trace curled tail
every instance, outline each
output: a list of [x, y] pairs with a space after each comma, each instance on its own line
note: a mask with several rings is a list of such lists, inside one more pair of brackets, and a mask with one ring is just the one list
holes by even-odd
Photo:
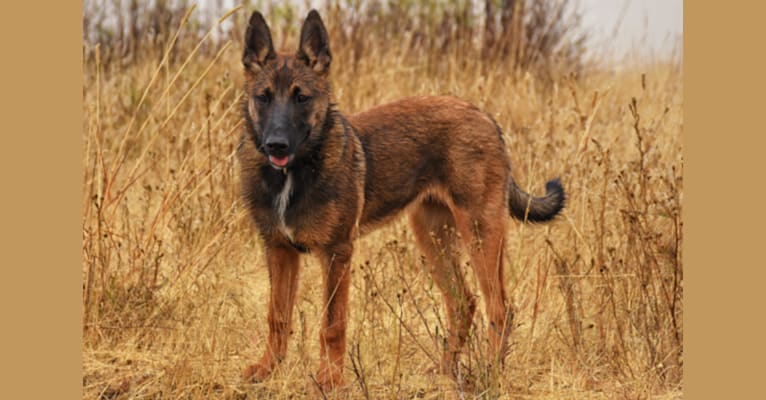
[[512, 178], [509, 196], [509, 207], [511, 216], [520, 221], [537, 222], [542, 222], [551, 220], [563, 209], [566, 197], [563, 187], [558, 179], [549, 180], [546, 184], [546, 195], [542, 197], [534, 197], [520, 189]]

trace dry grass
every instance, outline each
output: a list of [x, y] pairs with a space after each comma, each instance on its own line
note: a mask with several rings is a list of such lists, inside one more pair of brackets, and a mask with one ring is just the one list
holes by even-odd
[[[335, 9], [325, 21], [332, 32], [334, 93], [340, 109], [349, 113], [412, 94], [452, 94], [470, 100], [492, 114], [504, 130], [517, 181], [524, 190], [540, 193], [547, 178], [560, 176], [570, 196], [563, 216], [550, 225], [525, 226], [512, 222], [506, 246], [506, 284], [517, 310], [509, 357], [501, 375], [488, 375], [480, 369], [486, 325], [482, 313], [478, 313], [463, 362], [476, 384], [470, 389], [430, 372], [441, 348], [445, 318], [439, 293], [425, 272], [404, 219], [359, 240], [353, 260], [348, 356], [344, 374], [349, 398], [681, 398], [682, 348], [681, 176], [682, 84], [680, 65], [672, 63], [612, 72], [586, 68], [573, 78], [562, 65], [560, 74], [541, 76], [510, 64], [507, 58], [482, 57], [482, 49], [456, 45], [434, 50], [425, 45], [395, 46], [367, 25], [366, 35], [344, 40], [336, 25], [342, 12]], [[167, 38], [138, 49], [129, 64], [101, 59], [108, 50], [89, 44], [84, 47], [83, 132], [86, 148], [83, 164], [83, 389], [85, 398], [299, 398], [313, 395], [313, 375], [318, 364], [318, 317], [322, 309], [320, 268], [312, 257], [305, 258], [288, 356], [273, 378], [259, 385], [244, 385], [239, 373], [265, 348], [268, 285], [262, 250], [239, 199], [237, 167], [233, 154], [241, 129], [237, 100], [240, 96], [240, 38], [215, 44], [188, 38], [190, 28], [182, 13]], [[296, 33], [273, 29], [276, 43], [294, 43]], [[245, 10], [229, 16], [241, 25]], [[468, 281], [479, 294], [469, 269]]]

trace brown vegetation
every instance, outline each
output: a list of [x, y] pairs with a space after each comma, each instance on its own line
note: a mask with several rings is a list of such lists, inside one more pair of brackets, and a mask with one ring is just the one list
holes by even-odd
[[[405, 3], [354, 13], [344, 6], [321, 10], [332, 41], [334, 96], [341, 110], [352, 113], [381, 103], [416, 94], [453, 94], [488, 110], [505, 132], [516, 180], [524, 190], [537, 193], [549, 176], [560, 175], [570, 197], [562, 218], [547, 227], [510, 223], [505, 259], [508, 294], [517, 310], [504, 373], [490, 377], [477, 368], [483, 359], [486, 317], [479, 306], [464, 360], [477, 385], [469, 389], [432, 373], [442, 345], [445, 319], [444, 302], [424, 269], [411, 232], [403, 219], [358, 241], [352, 264], [346, 381], [350, 398], [448, 398], [501, 397], [546, 398], [635, 398], [680, 396], [682, 355], [681, 175], [682, 80], [680, 64], [671, 63], [625, 68], [619, 73], [584, 65], [571, 31], [554, 24], [564, 35], [546, 52], [541, 44], [521, 53], [499, 32], [514, 32], [502, 20], [504, 5], [526, 1], [493, 3], [494, 28], [464, 9], [433, 2], [435, 9]], [[241, 369], [258, 357], [267, 333], [268, 280], [262, 251], [240, 199], [235, 150], [242, 127], [239, 113], [241, 37], [250, 8], [220, 18], [232, 22], [232, 37], [213, 20], [200, 19], [194, 9], [168, 7], [163, 13], [137, 8], [122, 24], [148, 33], [145, 21], [157, 20], [157, 39], [130, 41], [131, 29], [101, 37], [86, 28], [83, 99], [85, 152], [83, 162], [83, 381], [85, 398], [296, 398], [313, 392], [322, 297], [318, 262], [310, 258], [304, 263], [288, 357], [271, 379], [255, 386], [241, 382]], [[294, 10], [276, 8], [266, 13], [278, 47], [294, 48], [301, 16]], [[99, 19], [97, 6], [85, 9], [84, 27]], [[531, 5], [517, 24], [533, 27]], [[540, 31], [507, 37], [546, 37]], [[467, 284], [476, 289], [473, 274], [467, 273]], [[526, 62], [520, 55], [539, 53]]]

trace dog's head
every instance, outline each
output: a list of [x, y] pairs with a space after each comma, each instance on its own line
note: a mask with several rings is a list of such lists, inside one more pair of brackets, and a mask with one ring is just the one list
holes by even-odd
[[295, 54], [279, 54], [275, 52], [269, 28], [260, 12], [253, 12], [245, 36], [245, 47], [242, 60], [245, 74], [245, 114], [250, 134], [259, 150], [267, 155], [273, 168], [283, 169], [305, 154], [311, 143], [316, 141], [329, 114], [331, 104], [330, 97], [329, 68], [332, 59], [328, 43], [328, 34], [317, 11], [311, 9], [302, 27], [299, 46]]

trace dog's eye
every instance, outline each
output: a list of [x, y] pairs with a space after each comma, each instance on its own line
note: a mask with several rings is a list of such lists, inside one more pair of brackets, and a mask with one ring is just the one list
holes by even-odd
[[266, 91], [261, 94], [255, 96], [255, 97], [259, 102], [264, 103], [269, 103], [271, 98], [270, 92], [268, 91]]
[[303, 94], [297, 94], [296, 99], [297, 102], [300, 103], [305, 103], [311, 99], [311, 97]]

